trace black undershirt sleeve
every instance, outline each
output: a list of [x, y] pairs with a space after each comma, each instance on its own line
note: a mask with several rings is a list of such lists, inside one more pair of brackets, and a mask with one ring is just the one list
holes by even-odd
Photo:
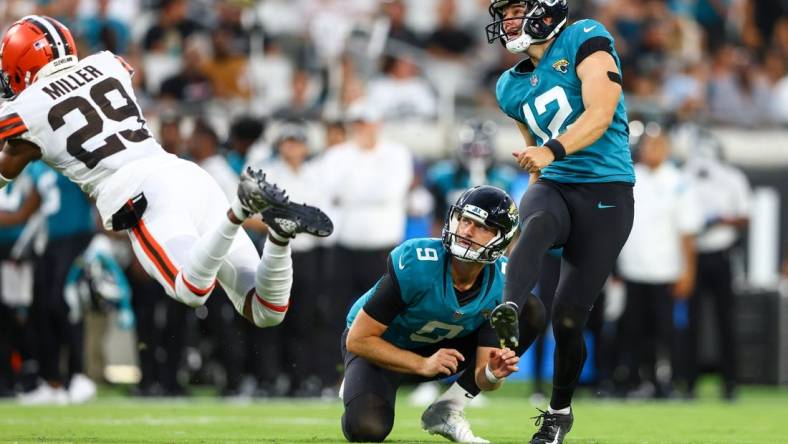
[[489, 322], [485, 321], [479, 328], [477, 345], [480, 347], [487, 347], [500, 348], [500, 342], [494, 330]]
[[575, 69], [580, 65], [583, 60], [594, 53], [600, 51], [606, 52], [612, 55], [612, 43], [610, 39], [601, 36], [597, 36], [588, 39], [581, 44], [577, 51], [575, 58]]
[[377, 321], [385, 325], [390, 325], [394, 318], [406, 309], [406, 305], [402, 298], [399, 284], [394, 273], [390, 255], [387, 262], [388, 271], [383, 275], [376, 285], [374, 293], [365, 304], [363, 308], [368, 315]]

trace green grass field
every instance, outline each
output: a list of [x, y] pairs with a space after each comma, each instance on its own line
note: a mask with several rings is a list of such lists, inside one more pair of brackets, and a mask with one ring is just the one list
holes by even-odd
[[[179, 443], [325, 443], [344, 442], [339, 426], [339, 419], [342, 410], [340, 402], [264, 400], [247, 403], [222, 401], [212, 397], [197, 397], [176, 401], [150, 401], [106, 395], [87, 405], [66, 407], [22, 407], [10, 402], [0, 403], [0, 442], [115, 443], [148, 442]], [[788, 390], [769, 387], [744, 389], [738, 402], [730, 404], [718, 401], [711, 387], [707, 387], [698, 401], [643, 403], [594, 400], [583, 396], [575, 404], [576, 421], [567, 441], [572, 444], [613, 443], [788, 443]], [[469, 409], [467, 415], [476, 434], [494, 442], [509, 443], [525, 443], [535, 429], [530, 418], [537, 412], [524, 397], [526, 386], [513, 384], [504, 392], [489, 397], [489, 407]], [[421, 410], [401, 402], [398, 407], [395, 427], [387, 442], [446, 442], [442, 438], [430, 436], [418, 428]]]

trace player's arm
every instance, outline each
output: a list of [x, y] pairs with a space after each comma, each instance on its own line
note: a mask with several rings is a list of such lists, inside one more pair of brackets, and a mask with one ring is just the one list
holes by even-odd
[[348, 351], [381, 367], [402, 373], [414, 374], [430, 377], [440, 374], [450, 375], [457, 371], [459, 361], [464, 359], [457, 350], [442, 349], [427, 358], [396, 346], [383, 338], [382, 336], [394, 318], [406, 309], [406, 305], [399, 293], [399, 287], [390, 272], [383, 276], [376, 286], [375, 293], [358, 313], [348, 333], [346, 345]]
[[681, 247], [684, 266], [684, 270], [673, 286], [672, 290], [674, 298], [679, 299], [686, 299], [691, 297], [695, 284], [697, 265], [697, 258], [695, 242], [695, 233], [691, 234], [684, 234], [681, 238]]
[[426, 377], [432, 377], [438, 374], [450, 375], [457, 371], [459, 352], [452, 350], [457, 355], [453, 360], [449, 356], [434, 365], [428, 362], [432, 357], [423, 357], [415, 353], [398, 347], [387, 341], [380, 336], [386, 331], [387, 326], [375, 320], [363, 310], [360, 310], [349, 331], [346, 344], [347, 350], [379, 366], [396, 372], [420, 375]]
[[514, 351], [507, 348], [502, 349], [498, 347], [499, 340], [495, 332], [489, 323], [485, 322], [479, 329], [477, 336], [478, 340], [474, 375], [477, 386], [482, 390], [489, 391], [498, 389], [502, 384], [504, 379], [513, 373], [519, 370], [517, 366], [519, 362], [519, 358]]
[[525, 124], [519, 121], [515, 120], [515, 122], [527, 146], [532, 146], [535, 144], [535, 140], [529, 131]]
[[41, 152], [39, 148], [33, 144], [20, 139], [10, 139], [4, 145], [0, 153], [0, 188], [4, 187], [19, 175], [28, 163], [41, 157]]
[[620, 72], [613, 57], [609, 52], [599, 50], [586, 57], [577, 67], [576, 71], [581, 83], [581, 91], [585, 109], [574, 123], [568, 127], [565, 133], [556, 138], [563, 146], [567, 155], [574, 153], [596, 142], [605, 132], [609, 127], [613, 119], [622, 91]]
[[[527, 147], [535, 145], [535, 140], [524, 123], [515, 120], [518, 128], [524, 140]], [[531, 185], [537, 181], [541, 174], [539, 170], [530, 172], [529, 185]], [[513, 157], [518, 158], [519, 152], [513, 152]], [[512, 245], [515, 243], [513, 241]]]
[[13, 212], [0, 211], [0, 226], [17, 225], [25, 223], [41, 206], [42, 201], [41, 196], [37, 190], [33, 187], [21, 206], [17, 211]]

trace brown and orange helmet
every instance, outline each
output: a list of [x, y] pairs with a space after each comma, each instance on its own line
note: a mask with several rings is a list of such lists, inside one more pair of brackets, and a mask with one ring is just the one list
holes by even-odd
[[9, 98], [17, 95], [33, 82], [43, 67], [60, 59], [66, 59], [71, 64], [76, 61], [77, 51], [74, 39], [68, 28], [56, 20], [46, 16], [31, 15], [23, 18], [11, 25], [4, 35], [0, 47], [0, 87], [3, 97]]

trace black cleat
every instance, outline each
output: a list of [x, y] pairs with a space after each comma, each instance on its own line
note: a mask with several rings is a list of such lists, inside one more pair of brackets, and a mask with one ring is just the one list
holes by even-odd
[[540, 427], [538, 431], [532, 437], [530, 444], [562, 444], [565, 437], [571, 429], [573, 424], [573, 416], [570, 410], [570, 414], [554, 414], [540, 409], [536, 409], [542, 413], [530, 419], [535, 419], [535, 425]]
[[512, 350], [516, 350], [519, 344], [519, 323], [517, 305], [510, 301], [498, 305], [490, 314], [490, 322], [498, 337], [502, 348], [508, 348]]
[[241, 173], [237, 194], [243, 210], [248, 215], [254, 214], [269, 208], [280, 207], [284, 207], [288, 204], [289, 200], [284, 190], [280, 188], [275, 184], [266, 181], [266, 175], [260, 170], [254, 170], [249, 167]]
[[305, 233], [320, 237], [328, 237], [333, 231], [333, 224], [329, 217], [322, 211], [318, 208], [304, 204], [290, 202], [283, 206], [269, 206], [260, 212], [264, 222], [277, 234], [282, 237], [289, 238], [294, 238], [297, 233]]

